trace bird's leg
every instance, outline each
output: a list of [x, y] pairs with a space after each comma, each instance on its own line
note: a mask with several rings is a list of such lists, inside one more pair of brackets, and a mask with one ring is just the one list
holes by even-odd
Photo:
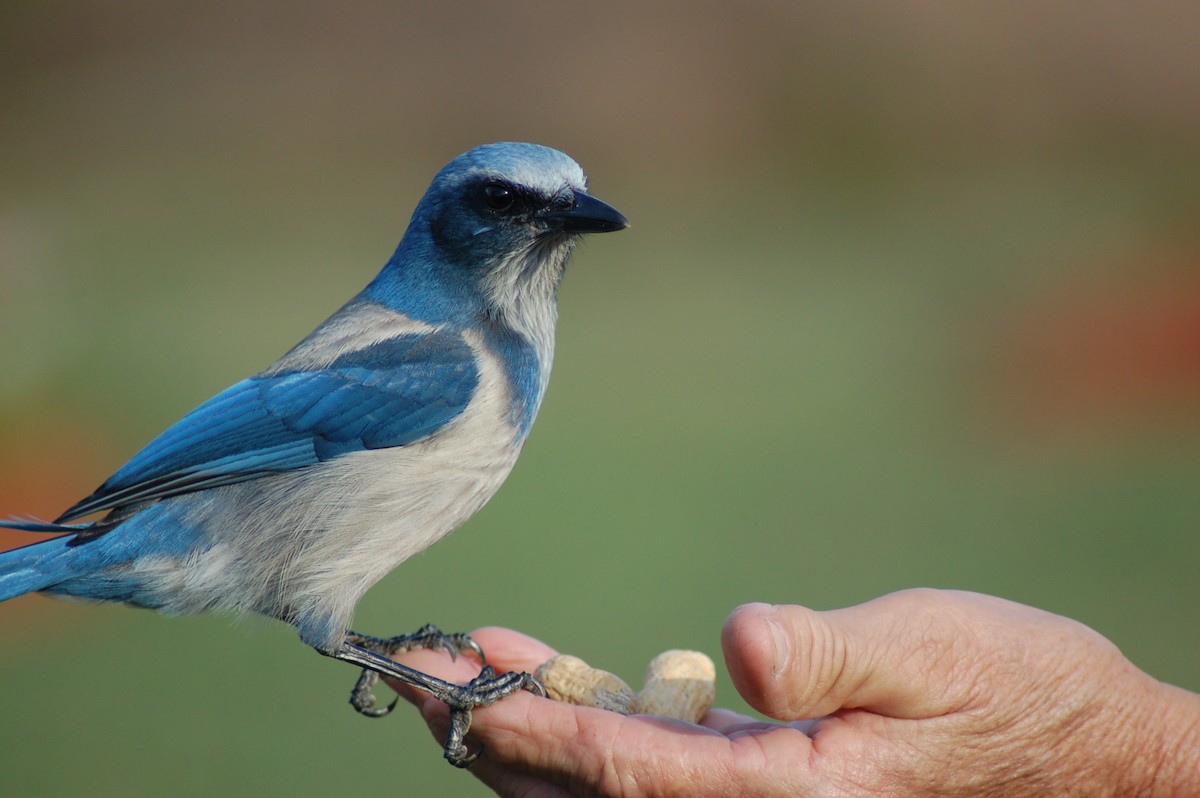
[[513, 672], [497, 675], [492, 667], [485, 665], [480, 674], [466, 685], [458, 685], [442, 680], [401, 664], [375, 651], [347, 640], [332, 652], [322, 652], [337, 659], [354, 664], [372, 672], [390, 677], [428, 693], [435, 698], [447, 704], [450, 710], [450, 728], [444, 747], [444, 758], [457, 767], [466, 767], [477, 758], [479, 752], [469, 753], [463, 741], [470, 727], [472, 710], [476, 707], [490, 705], [521, 690], [527, 690], [543, 697], [547, 694], [541, 683], [532, 674]]
[[[481, 665], [486, 665], [486, 659], [480, 646], [465, 633], [446, 634], [433, 624], [427, 624], [413, 633], [386, 638], [366, 635], [351, 631], [347, 632], [346, 641], [361, 648], [389, 657], [399, 652], [420, 648], [445, 650], [454, 660], [458, 655], [469, 651], [476, 655]], [[379, 672], [364, 667], [351, 693], [350, 702], [355, 711], [368, 717], [381, 717], [388, 714], [396, 705], [397, 699], [387, 706], [377, 707], [373, 690], [379, 678]]]

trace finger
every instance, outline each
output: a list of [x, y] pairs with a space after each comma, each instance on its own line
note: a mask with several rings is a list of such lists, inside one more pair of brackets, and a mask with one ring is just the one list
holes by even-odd
[[[473, 770], [491, 786], [515, 771], [571, 790], [573, 794], [698, 794], [697, 785], [704, 785], [703, 795], [760, 794], [756, 791], [785, 784], [804, 785], [811, 779], [807, 771], [812, 753], [811, 740], [794, 728], [775, 724], [740, 730], [733, 739], [714, 731], [683, 722], [645, 716], [624, 716], [598, 709], [574, 706], [521, 694], [477, 711], [471, 733], [485, 751]], [[765, 774], [762, 761], [779, 762], [779, 769]], [[803, 791], [795, 789], [778, 794], [793, 794]], [[636, 783], [630, 783], [631, 774], [636, 774]]]
[[734, 610], [721, 632], [724, 655], [736, 688], [751, 706], [774, 718], [785, 720], [819, 717], [843, 709], [860, 708], [897, 718], [931, 717], [962, 708], [970, 689], [961, 663], [970, 662], [977, 635], [962, 619], [963, 595], [927, 590], [899, 592], [843, 611], [818, 612], [792, 605], [748, 604]]
[[700, 720], [700, 725], [726, 735], [731, 731], [761, 723], [758, 719], [723, 708], [712, 708]]
[[532, 637], [513, 630], [501, 627], [484, 627], [471, 633], [471, 637], [478, 643], [484, 651], [488, 662], [500, 672], [509, 671], [522, 671], [533, 672], [540, 665], [558, 654], [552, 647]]

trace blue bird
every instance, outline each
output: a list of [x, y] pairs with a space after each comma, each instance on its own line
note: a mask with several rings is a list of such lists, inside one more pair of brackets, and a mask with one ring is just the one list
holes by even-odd
[[444, 756], [459, 767], [472, 760], [463, 741], [473, 708], [539, 685], [530, 674], [484, 672], [468, 685], [451, 684], [392, 661], [387, 655], [415, 645], [483, 655], [466, 635], [446, 635], [430, 625], [410, 635], [381, 639], [349, 631], [355, 606], [365, 592], [392, 569], [461, 525], [495, 493], [513, 466], [542, 401], [552, 363], [558, 285], [581, 234], [622, 230], [628, 222], [617, 210], [587, 194], [585, 174], [576, 162], [557, 150], [526, 143], [496, 143], [465, 152], [440, 170], [418, 205], [395, 253], [369, 285], [270, 367], [212, 397], [157, 437], [97, 489], [53, 521], [0, 520], [8, 529], [67, 534], [0, 554], [0, 601], [31, 592], [125, 603], [177, 614], [217, 610], [258, 613], [296, 626], [301, 640], [323, 654], [363, 668], [350, 702], [363, 714], [381, 715], [371, 690], [380, 673], [426, 691], [450, 705], [452, 724]]

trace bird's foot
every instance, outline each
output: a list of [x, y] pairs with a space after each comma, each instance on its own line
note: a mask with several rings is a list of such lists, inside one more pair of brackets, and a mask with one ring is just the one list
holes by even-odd
[[441, 698], [450, 707], [450, 728], [444, 746], [444, 756], [454, 767], [465, 768], [477, 759], [480, 752], [469, 752], [465, 744], [465, 736], [471, 725], [472, 711], [475, 707], [488, 706], [521, 690], [526, 690], [542, 697], [547, 696], [545, 688], [539, 680], [531, 674], [522, 672], [509, 672], [498, 675], [491, 666], [485, 666], [479, 675], [466, 685], [459, 686], [449, 695]]
[[465, 685], [454, 684], [421, 672], [397, 662], [371, 649], [357, 644], [352, 635], [335, 650], [321, 653], [357, 665], [365, 670], [356, 687], [356, 695], [368, 672], [374, 676], [362, 693], [363, 708], [356, 707], [359, 711], [372, 716], [384, 715], [391, 707], [381, 710], [374, 708], [370, 687], [378, 677], [373, 674], [382, 674], [428, 693], [433, 697], [447, 704], [450, 710], [450, 727], [444, 747], [444, 756], [451, 764], [461, 768], [466, 767], [478, 757], [478, 752], [472, 753], [468, 751], [464, 741], [471, 724], [471, 713], [474, 708], [489, 705], [524, 689], [542, 697], [546, 697], [545, 687], [530, 673], [510, 672], [498, 675], [492, 667], [485, 665], [478, 676]]
[[[444, 650], [455, 660], [458, 655], [468, 652], [474, 653], [482, 665], [486, 665], [486, 659], [480, 646], [465, 633], [446, 634], [433, 624], [427, 624], [413, 633], [386, 638], [360, 634], [352, 631], [347, 632], [346, 642], [390, 658], [394, 654], [419, 648]], [[375, 686], [379, 678], [379, 672], [364, 667], [351, 693], [350, 703], [357, 712], [368, 717], [381, 717], [390, 713], [397, 704], [398, 698], [385, 706], [376, 706]]]
[[458, 655], [468, 652], [474, 653], [482, 664], [486, 664], [485, 656], [480, 646], [466, 633], [445, 633], [434, 624], [426, 624], [413, 633], [384, 638], [348, 631], [346, 637], [347, 642], [389, 656], [399, 652], [418, 648], [433, 649], [444, 649], [454, 660]]

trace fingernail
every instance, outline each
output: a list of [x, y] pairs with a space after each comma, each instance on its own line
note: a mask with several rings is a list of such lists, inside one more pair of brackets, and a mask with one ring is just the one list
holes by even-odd
[[772, 676], [777, 680], [787, 667], [791, 660], [790, 649], [790, 639], [783, 628], [771, 614], [764, 617], [772, 642], [774, 659], [772, 669]]

